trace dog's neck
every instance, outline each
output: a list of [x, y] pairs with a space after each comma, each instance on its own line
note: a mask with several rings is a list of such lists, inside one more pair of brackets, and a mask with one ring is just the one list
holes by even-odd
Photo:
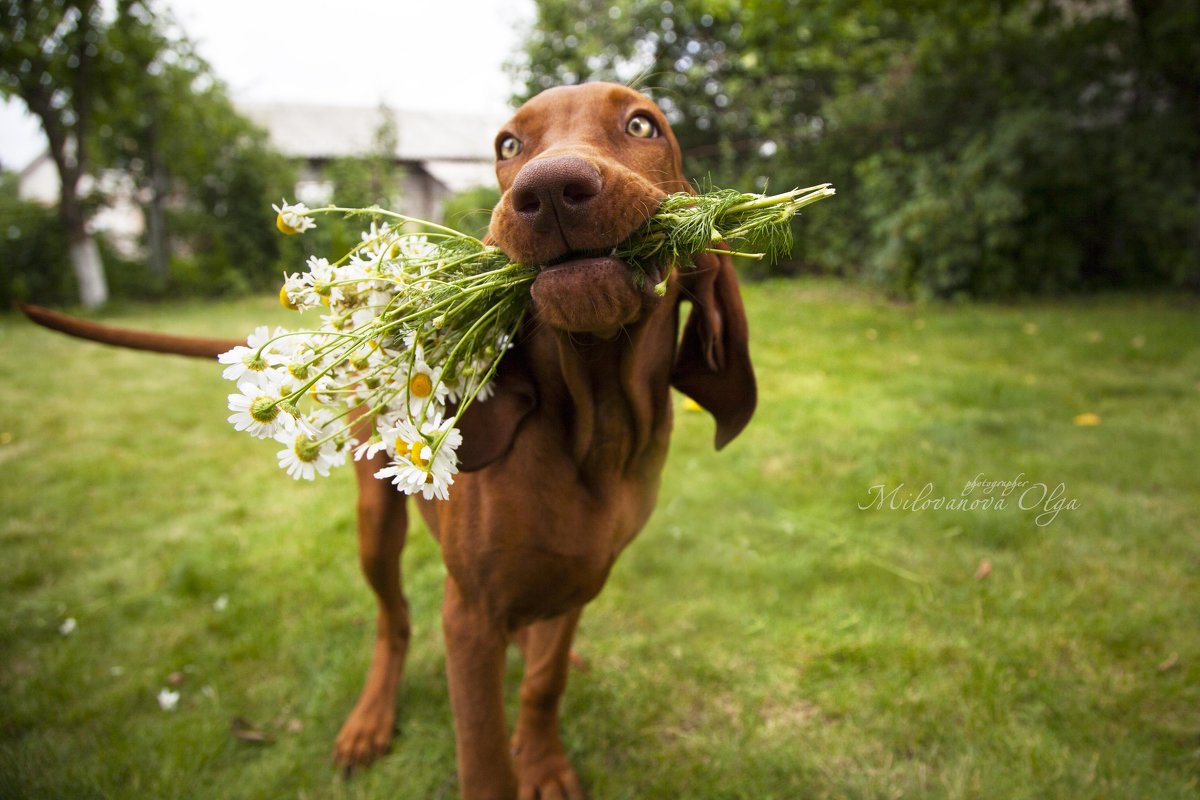
[[568, 333], [543, 326], [537, 330], [528, 345], [540, 351], [532, 363], [543, 365], [534, 376], [542, 408], [562, 420], [565, 445], [583, 478], [595, 481], [660, 469], [671, 424], [670, 375], [675, 353], [676, 314], [673, 307], [657, 308], [636, 323], [619, 329], [614, 335]]

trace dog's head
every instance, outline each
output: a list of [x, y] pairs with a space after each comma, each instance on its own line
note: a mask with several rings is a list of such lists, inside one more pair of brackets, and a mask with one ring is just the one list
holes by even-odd
[[595, 83], [549, 89], [525, 103], [495, 137], [496, 169], [502, 196], [492, 216], [489, 236], [511, 259], [543, 269], [531, 289], [536, 312], [544, 323], [571, 332], [610, 331], [639, 319], [649, 298], [633, 284], [630, 267], [609, 254], [615, 246], [625, 240], [653, 214], [666, 194], [689, 189], [682, 173], [679, 147], [664, 115], [650, 99], [626, 87], [613, 84]]
[[[660, 298], [651, 288], [662, 276], [654, 275], [639, 287], [629, 266], [610, 253], [654, 214], [669, 193], [692, 190], [683, 173], [680, 149], [666, 117], [651, 99], [621, 84], [593, 83], [549, 89], [526, 102], [495, 137], [496, 169], [502, 196], [492, 215], [488, 238], [513, 260], [541, 268], [530, 290], [537, 322], [563, 332], [609, 336], [657, 314], [671, 313], [680, 299], [691, 300], [693, 307], [677, 347], [673, 340], [666, 345], [676, 350], [670, 382], [713, 414], [717, 422], [716, 446], [721, 448], [747, 424], [756, 404], [755, 380], [749, 357], [746, 320], [730, 257], [718, 254], [700, 254], [691, 264], [675, 266], [666, 295]], [[497, 439], [496, 447], [484, 447], [492, 458], [507, 447], [505, 429], [511, 434], [516, 422], [492, 420], [478, 427], [493, 429], [493, 435], [475, 434], [479, 440]]]

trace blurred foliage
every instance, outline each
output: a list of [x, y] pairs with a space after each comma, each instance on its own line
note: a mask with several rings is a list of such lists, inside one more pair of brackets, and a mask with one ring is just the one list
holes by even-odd
[[480, 238], [486, 235], [490, 221], [492, 209], [498, 204], [500, 195], [497, 187], [478, 187], [457, 193], [447, 200], [443, 208], [443, 224], [461, 232]]
[[235, 111], [225, 88], [168, 13], [150, 2], [126, 2], [108, 30], [112, 59], [129, 67], [137, 79], [113, 85], [97, 108], [93, 144], [98, 166], [119, 169], [132, 179], [147, 222], [145, 247], [149, 264], [143, 279], [128, 288], [141, 295], [174, 294], [216, 295], [269, 287], [277, 283], [280, 257], [279, 238], [271, 226], [270, 204], [291, 191], [295, 181], [293, 166], [269, 146], [267, 135]]
[[[42, 121], [64, 186], [58, 211], [71, 239], [80, 234], [88, 216], [88, 200], [79, 195], [77, 181], [83, 175], [115, 170], [129, 178], [129, 198], [140, 205], [146, 220], [145, 263], [116, 260], [108, 270], [114, 290], [123, 296], [148, 297], [188, 294], [215, 295], [275, 285], [281, 257], [279, 238], [271, 224], [270, 204], [294, 188], [294, 168], [268, 145], [267, 135], [238, 114], [219, 80], [169, 15], [151, 0], [120, 0], [111, 6], [90, 2], [10, 0], [2, 4], [7, 32], [0, 41], [14, 45], [0, 61], [0, 86], [5, 96], [19, 95]], [[49, 273], [28, 284], [33, 297], [69, 278]], [[46, 261], [43, 270], [69, 268], [55, 261]], [[40, 57], [25, 51], [37, 47]]]
[[[88, 212], [80, 181], [92, 172], [89, 137], [97, 99], [116, 83], [131, 78], [119, 69], [106, 35], [108, 21], [104, 7], [96, 0], [3, 0], [0, 4], [0, 99], [20, 98], [42, 126], [61, 185], [58, 215], [62, 233], [68, 242], [83, 304], [93, 306], [104, 303], [107, 293], [104, 271], [87, 227]], [[129, 4], [121, 3], [117, 13], [123, 13]]]
[[1092, 0], [1016, 2], [931, 0], [901, 5], [859, 0], [675, 0], [537, 0], [537, 19], [512, 69], [523, 86], [518, 102], [552, 85], [598, 79], [632, 83], [660, 102], [680, 140], [691, 177], [725, 187], [783, 189], [832, 180], [841, 197], [811, 209], [798, 224], [793, 260], [775, 271], [818, 270], [866, 277], [903, 296], [989, 296], [1132, 285], [1200, 287], [1200, 9], [1194, 0]]
[[67, 241], [62, 235], [61, 222], [55, 210], [18, 199], [16, 173], [1, 173], [0, 178], [0, 309], [8, 309], [16, 300], [55, 304], [74, 299], [78, 294], [70, 270]]
[[[385, 103], [378, 107], [378, 122], [373, 132], [371, 147], [364, 155], [339, 157], [329, 160], [319, 176], [328, 188], [328, 197], [307, 202], [312, 207], [329, 203], [348, 208], [366, 208], [374, 205], [394, 209], [401, 205], [403, 168], [397, 165], [398, 134], [394, 112]], [[289, 237], [284, 250], [292, 256], [285, 266], [292, 272], [299, 270], [308, 254], [327, 256], [344, 254], [359, 243], [364, 226], [362, 219], [347, 219], [332, 215], [324, 215], [316, 228], [301, 237]]]
[[400, 185], [401, 169], [397, 166], [398, 134], [394, 113], [385, 103], [378, 107], [378, 122], [373, 134], [370, 150], [364, 155], [338, 158], [330, 162], [324, 177], [332, 183], [332, 194], [338, 204], [347, 207], [365, 207], [376, 205], [386, 208], [394, 208], [400, 204], [401, 196]]

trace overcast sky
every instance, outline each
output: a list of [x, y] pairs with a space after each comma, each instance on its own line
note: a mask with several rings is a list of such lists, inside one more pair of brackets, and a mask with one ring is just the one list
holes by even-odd
[[[288, 101], [367, 106], [385, 102], [394, 108], [466, 110], [503, 113], [512, 88], [501, 66], [518, 45], [520, 34], [533, 18], [532, 0], [395, 0], [386, 3], [379, 0], [290, 0], [284, 3], [243, 0], [166, 0], [184, 28], [230, 89], [235, 101]], [[17, 170], [47, 146], [38, 126], [19, 101], [0, 107], [0, 165]]]

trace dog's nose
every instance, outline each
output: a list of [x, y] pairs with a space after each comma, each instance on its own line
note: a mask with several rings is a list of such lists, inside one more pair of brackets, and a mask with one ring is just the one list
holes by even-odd
[[518, 216], [535, 231], [542, 233], [561, 229], [566, 231], [582, 222], [592, 203], [599, 195], [604, 185], [599, 172], [583, 159], [571, 156], [560, 156], [532, 161], [522, 168], [510, 188], [512, 205]]

